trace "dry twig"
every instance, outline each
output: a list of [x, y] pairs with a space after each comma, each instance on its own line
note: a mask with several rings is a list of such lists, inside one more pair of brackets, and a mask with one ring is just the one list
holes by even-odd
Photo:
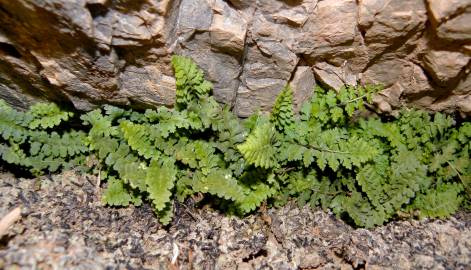
[[10, 212], [0, 220], [0, 237], [2, 237], [7, 232], [8, 228], [21, 218], [21, 211], [20, 207], [17, 207]]

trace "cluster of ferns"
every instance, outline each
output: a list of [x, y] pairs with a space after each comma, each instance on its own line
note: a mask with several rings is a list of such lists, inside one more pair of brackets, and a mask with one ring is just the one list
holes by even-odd
[[338, 92], [315, 88], [311, 99], [304, 104], [298, 114], [293, 111], [293, 92], [288, 85], [281, 91], [270, 114], [258, 112], [246, 119], [240, 119], [226, 106], [222, 106], [211, 96], [212, 84], [204, 78], [204, 74], [189, 57], [174, 56], [172, 62], [176, 79], [176, 103], [173, 109], [164, 107], [138, 112], [108, 105], [81, 115], [66, 111], [51, 103], [35, 104], [27, 112], [16, 111], [0, 99], [0, 159], [7, 163], [30, 171], [35, 175], [77, 168], [86, 168], [106, 180], [102, 198], [106, 204], [114, 206], [139, 205], [150, 202], [162, 224], [171, 223], [175, 204], [197, 194], [204, 194], [213, 205], [233, 214], [243, 215], [255, 211], [263, 202], [278, 208], [291, 200], [301, 205], [319, 206], [360, 227], [372, 228], [395, 218], [414, 217], [444, 218], [454, 213], [461, 207], [469, 207], [471, 188], [471, 122], [460, 121], [441, 113], [430, 114], [420, 110], [404, 108], [396, 117], [381, 118], [377, 116], [361, 117], [363, 111], [378, 87], [346, 87]]

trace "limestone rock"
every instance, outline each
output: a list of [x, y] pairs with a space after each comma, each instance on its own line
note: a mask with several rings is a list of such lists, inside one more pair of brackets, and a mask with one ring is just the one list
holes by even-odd
[[289, 83], [293, 91], [295, 109], [297, 112], [301, 108], [302, 104], [306, 101], [311, 97], [313, 88], [315, 87], [316, 83], [313, 72], [310, 67], [306, 66], [298, 66], [295, 71], [293, 77]]
[[467, 8], [471, 5], [471, 1], [467, 0], [427, 0], [428, 5], [432, 16], [435, 21], [439, 23], [444, 21], [454, 15]]
[[235, 10], [230, 8], [227, 4], [223, 4], [217, 11], [213, 18], [212, 24], [210, 28], [211, 40], [211, 44], [216, 47], [236, 54], [242, 52], [244, 48], [246, 32], [247, 32], [247, 23], [240, 13]]
[[369, 60], [395, 47], [400, 47], [401, 44], [410, 39], [413, 34], [421, 31], [425, 28], [425, 24], [427, 19], [426, 8], [423, 0], [398, 0], [394, 1], [362, 0], [359, 6], [359, 15], [358, 23], [369, 52]]
[[358, 78], [350, 71], [346, 65], [339, 67], [323, 62], [319, 63], [316, 63], [313, 67], [316, 76], [320, 82], [324, 85], [334, 89], [339, 89], [345, 85], [357, 85]]
[[315, 3], [315, 7], [309, 15], [309, 19], [304, 26], [294, 38], [293, 50], [297, 53], [302, 53], [312, 60], [315, 61], [328, 58], [330, 62], [343, 63], [346, 57], [351, 58], [362, 52], [355, 49], [360, 45], [359, 34], [357, 30], [357, 5], [355, 0], [340, 1], [334, 0], [327, 0]]
[[427, 0], [428, 5], [430, 12], [431, 21], [437, 31], [437, 35], [441, 38], [450, 40], [471, 41], [471, 0]]
[[450, 80], [458, 76], [459, 74], [468, 63], [470, 59], [470, 57], [460, 52], [443, 51], [439, 51], [431, 50], [424, 57], [424, 66], [427, 71], [434, 77], [435, 82], [442, 85], [447, 83]]
[[467, 42], [471, 41], [471, 6], [467, 12], [460, 15], [443, 23], [438, 27], [437, 31], [437, 35], [441, 38], [449, 40], [454, 42], [454, 40]]
[[295, 99], [297, 106], [310, 96], [310, 88], [317, 83], [339, 89], [343, 84], [378, 83], [385, 85], [385, 90], [374, 100], [381, 111], [391, 111], [406, 103], [411, 103], [433, 110], [454, 110], [469, 115], [471, 39], [471, 0], [285, 0], [281, 1], [265, 0], [140, 0], [136, 1], [84, 0], [0, 0], [0, 96], [16, 107], [24, 108], [37, 101], [46, 99], [71, 105], [82, 110], [88, 110], [105, 103], [143, 108], [174, 104], [175, 89], [170, 59], [173, 54], [181, 54], [193, 57], [214, 85], [214, 95], [219, 102], [228, 104], [241, 116], [247, 116], [259, 109], [270, 110], [277, 94], [289, 81], [295, 91]]

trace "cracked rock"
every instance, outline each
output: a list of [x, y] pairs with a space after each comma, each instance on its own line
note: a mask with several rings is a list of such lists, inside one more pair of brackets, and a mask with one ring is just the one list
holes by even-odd
[[[471, 33], [471, 0], [322, 0], [257, 0], [150, 0], [128, 1], [92, 0], [0, 0], [0, 96], [17, 108], [25, 108], [38, 101], [48, 100], [75, 106], [78, 110], [90, 110], [104, 103], [142, 108], [173, 105], [174, 88], [170, 60], [174, 53], [193, 57], [214, 85], [214, 95], [219, 102], [229, 104], [239, 116], [247, 116], [259, 109], [270, 110], [278, 93], [287, 82], [299, 83], [297, 67], [306, 66], [314, 71], [316, 84], [338, 89], [344, 84], [371, 82], [385, 84], [385, 89], [377, 99], [382, 99], [379, 110], [393, 111], [404, 104], [414, 104], [430, 110], [447, 110], [469, 115], [469, 86], [468, 82]], [[302, 91], [297, 91], [296, 100], [305, 100], [310, 94], [304, 85]]]

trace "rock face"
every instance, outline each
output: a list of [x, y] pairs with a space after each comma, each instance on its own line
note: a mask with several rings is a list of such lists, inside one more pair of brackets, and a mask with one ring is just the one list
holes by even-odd
[[382, 83], [386, 89], [374, 99], [379, 109], [387, 111], [409, 102], [433, 110], [456, 110], [471, 116], [471, 0], [224, 0], [0, 0], [0, 96], [16, 107], [25, 107], [38, 100], [45, 99], [66, 103], [82, 110], [88, 110], [100, 104], [107, 103], [140, 108], [174, 104], [175, 89], [170, 60], [172, 54], [190, 55], [206, 72], [207, 76], [215, 85], [214, 93], [218, 101], [228, 104], [241, 116], [247, 116], [258, 109], [269, 110], [277, 94], [287, 82], [291, 82], [297, 105], [309, 97], [310, 90], [316, 83], [338, 89], [344, 84]]

